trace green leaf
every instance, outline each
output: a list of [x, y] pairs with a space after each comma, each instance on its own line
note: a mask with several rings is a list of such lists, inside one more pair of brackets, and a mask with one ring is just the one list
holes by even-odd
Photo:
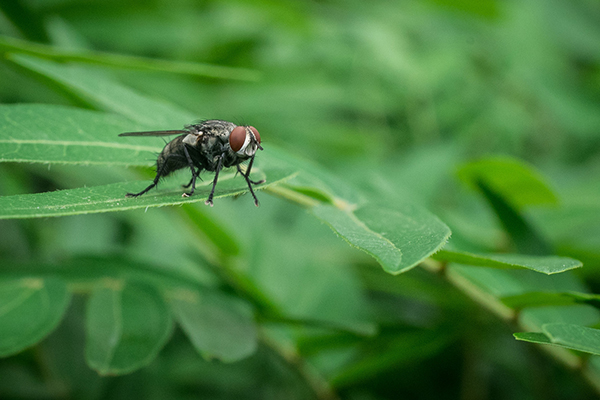
[[286, 185], [286, 187], [300, 194], [301, 195], [318, 202], [332, 204], [334, 203], [334, 201], [329, 194], [317, 188], [311, 187], [304, 187], [293, 185]]
[[555, 345], [566, 348], [596, 355], [600, 355], [600, 330], [579, 325], [559, 323], [550, 323], [542, 326], [543, 333], [528, 332], [516, 333], [514, 335], [516, 339], [535, 343]]
[[210, 284], [212, 280], [207, 280], [197, 266], [175, 268], [161, 263], [155, 264], [137, 260], [121, 254], [116, 255], [80, 256], [64, 260], [59, 264], [45, 262], [33, 262], [27, 263], [5, 262], [0, 270], [0, 278], [7, 276], [14, 277], [43, 276], [49, 272], [65, 281], [68, 285], [72, 285], [79, 288], [90, 288], [100, 280], [134, 282], [138, 282], [155, 287], [161, 292], [172, 288], [187, 287], [195, 288]]
[[[3, 137], [0, 141], [0, 161], [13, 161], [145, 165], [152, 163], [153, 153], [160, 151], [163, 145], [155, 147], [141, 144], [139, 140], [117, 137], [119, 132], [135, 129], [135, 125], [120, 117], [108, 114], [59, 106], [35, 105], [0, 105], [0, 131]], [[148, 183], [142, 184], [125, 183], [31, 195], [12, 196], [0, 198], [0, 218], [20, 218], [70, 215], [94, 212], [116, 211], [143, 207], [169, 205], [206, 200], [211, 182], [205, 182], [192, 198], [181, 199], [182, 188], [173, 188], [168, 193], [161, 189], [149, 196], [133, 199], [126, 199], [123, 194], [142, 190]], [[291, 176], [295, 171], [276, 159], [269, 159], [268, 152], [261, 153], [252, 176], [266, 178], [269, 182], [256, 188], [261, 188]], [[233, 179], [233, 175], [223, 172], [215, 193], [216, 197], [242, 194], [248, 190], [244, 179]]]
[[397, 274], [407, 271], [440, 249], [446, 242], [450, 235], [450, 229], [433, 215], [417, 206], [409, 205], [397, 205], [398, 209], [390, 209], [371, 204], [363, 205], [355, 210], [343, 209], [333, 206], [323, 204], [312, 207], [311, 212], [320, 219], [327, 223], [340, 236], [349, 243], [373, 256], [382, 266], [385, 271], [392, 274]]
[[203, 210], [201, 208], [188, 205], [181, 207], [181, 212], [187, 217], [186, 221], [194, 227], [195, 232], [202, 233], [204, 240], [212, 243], [220, 252], [222, 255], [229, 256], [236, 256], [240, 254], [240, 247], [234, 235], [229, 232], [225, 227], [220, 225]]
[[569, 270], [582, 267], [582, 263], [580, 261], [566, 257], [552, 256], [535, 256], [519, 254], [476, 254], [465, 252], [446, 250], [442, 250], [432, 256], [433, 258], [441, 261], [452, 262], [469, 265], [497, 268], [521, 268], [528, 269], [550, 275], [563, 272]]
[[[265, 169], [265, 164], [276, 166], [276, 170], [286, 169], [289, 173], [302, 171], [294, 183], [296, 198], [287, 197], [294, 201], [299, 201], [298, 195], [308, 200], [306, 204], [315, 205], [314, 213], [328, 224], [350, 243], [372, 255], [383, 265], [385, 270], [395, 274], [408, 270], [439, 249], [449, 237], [451, 230], [434, 216], [416, 206], [400, 205], [396, 210], [371, 206], [358, 207], [366, 201], [356, 190], [318, 167], [276, 149], [266, 147], [258, 166]], [[146, 123], [156, 113], [165, 113], [155, 101], [144, 98], [109, 80], [101, 80], [100, 86], [95, 73], [79, 69], [73, 70], [65, 66], [31, 58], [18, 57], [15, 61], [68, 87], [75, 94], [87, 96], [107, 109], [122, 113], [141, 123]], [[127, 202], [118, 196], [119, 186], [106, 187], [109, 196], [95, 192], [91, 194], [84, 191], [76, 194], [77, 206], [69, 205], [51, 215], [64, 215], [78, 213], [128, 209], [134, 207], [156, 206], [203, 200], [203, 196], [185, 200], [175, 199], [176, 194], [166, 201], [150, 200], [150, 196], [137, 199], [136, 203]], [[30, 208], [25, 211], [11, 211], [14, 215], [25, 216], [30, 215], [37, 216], [48, 215], [45, 208], [43, 212]], [[90, 198], [99, 200], [103, 195], [105, 204], [86, 206]], [[336, 206], [329, 209], [319, 207], [319, 201], [335, 202]], [[63, 203], [60, 198], [46, 202], [52, 206]], [[11, 199], [11, 210], [16, 208], [16, 199]], [[35, 207], [44, 207], [37, 198]], [[145, 187], [140, 185], [139, 189], [127, 189], [132, 193]], [[271, 173], [266, 173], [271, 184]], [[236, 194], [241, 192], [231, 191], [226, 194]], [[135, 138], [135, 143], [139, 143], [139, 138]]]
[[101, 109], [119, 114], [139, 123], [145, 130], [178, 129], [200, 117], [169, 103], [154, 99], [148, 98], [125, 86], [115, 81], [108, 75], [100, 71], [73, 65], [61, 64], [29, 56], [19, 55], [11, 55], [10, 60], [22, 67], [42, 76], [63, 88], [66, 92], [79, 98], [86, 103]]
[[555, 195], [539, 173], [529, 166], [519, 160], [506, 157], [485, 159], [467, 164], [458, 170], [458, 176], [469, 185], [479, 189], [484, 195], [498, 217], [499, 221], [514, 243], [519, 253], [530, 254], [551, 254], [552, 250], [549, 245], [544, 239], [522, 214], [522, 209], [527, 206], [536, 205], [555, 205], [558, 201]]
[[504, 297], [500, 298], [502, 302], [509, 307], [519, 309], [530, 307], [559, 306], [577, 304], [587, 304], [600, 309], [600, 295], [575, 292], [529, 292], [522, 294]]
[[477, 182], [479, 188], [498, 217], [500, 223], [520, 253], [529, 254], [543, 255], [552, 253], [550, 246], [538, 233], [534, 227], [526, 220], [524, 216], [500, 195], [488, 187], [487, 183], [481, 180]]
[[513, 207], [520, 209], [527, 206], [538, 205], [553, 205], [558, 203], [557, 197], [542, 176], [531, 166], [518, 159], [506, 157], [495, 157], [469, 163], [461, 167], [458, 171], [459, 178], [472, 187], [476, 187], [479, 182], [484, 182], [487, 187], [498, 195], [507, 200]]
[[379, 375], [399, 366], [416, 363], [438, 353], [444, 348], [448, 346], [454, 338], [454, 334], [448, 331], [440, 332], [430, 330], [426, 331], [417, 331], [399, 332], [390, 338], [380, 337], [372, 342], [363, 344], [362, 352], [347, 366], [339, 371], [331, 379], [333, 386], [339, 388], [352, 385]]
[[375, 258], [384, 268], [387, 272], [394, 272], [398, 271], [402, 260], [402, 252], [389, 240], [376, 232], [372, 230], [356, 217], [353, 212], [344, 211], [333, 206], [323, 205], [317, 205], [311, 210], [314, 215], [328, 224], [341, 237], [353, 246], [366, 252]]
[[572, 349], [597, 355], [600, 355], [600, 330], [579, 325], [559, 323], [550, 323], [542, 326], [542, 330], [550, 339], [553, 344], [557, 344], [564, 347]]
[[311, 213], [331, 227], [336, 233], [350, 244], [372, 256], [381, 264], [384, 270], [392, 274], [399, 274], [412, 268], [438, 250], [445, 244], [451, 233], [449, 228], [435, 216], [423, 208], [405, 203], [396, 203], [391, 207], [372, 202], [358, 190], [337, 177], [309, 162], [285, 153], [277, 148], [269, 154], [275, 159], [300, 171], [288, 184], [276, 187], [272, 190], [275, 194], [308, 207]]
[[[101, 186], [80, 188], [41, 193], [0, 197], [0, 219], [50, 217], [114, 211], [119, 211], [150, 207], [156, 207], [205, 201], [210, 193], [212, 181], [208, 181], [197, 187], [196, 191], [192, 197], [182, 197], [183, 189], [171, 179], [170, 186], [165, 185], [143, 196], [132, 198], [125, 198], [126, 192], [137, 192], [146, 187], [150, 182], [124, 182]], [[248, 192], [248, 186], [242, 177], [235, 178], [234, 172], [228, 173], [224, 172], [220, 175], [214, 198], [240, 195]], [[293, 171], [280, 168], [273, 164], [267, 163], [266, 168], [256, 167], [252, 174], [255, 179], [262, 179], [266, 177], [267, 183], [255, 186], [255, 190], [264, 188], [293, 176]]]
[[458, 1], [444, 0], [432, 0], [433, 3], [438, 5], [445, 12], [448, 8], [453, 9], [458, 11], [472, 14], [479, 17], [484, 17], [493, 20], [498, 19], [501, 14], [501, 10], [500, 6], [496, 0], [462, 0]]
[[95, 51], [73, 51], [21, 40], [1, 35], [0, 40], [0, 54], [11, 53], [21, 53], [62, 62], [67, 61], [141, 70], [157, 71], [195, 76], [240, 80], [258, 80], [260, 76], [258, 72], [250, 69], [221, 66], [203, 63], [196, 63], [155, 59]]
[[49, 277], [44, 278], [28, 277], [19, 279], [4, 278], [0, 280], [0, 356], [8, 356], [19, 352], [26, 348], [35, 344], [40, 341], [56, 328], [63, 316], [69, 303], [70, 295], [64, 282], [60, 279]]
[[512, 335], [518, 340], [525, 341], [533, 343], [542, 344], [552, 344], [552, 343], [549, 337], [542, 333], [536, 332], [519, 332]]
[[94, 289], [88, 303], [86, 317], [86, 345], [85, 352], [88, 365], [103, 375], [112, 374], [124, 374], [140, 368], [148, 364], [154, 359], [169, 337], [173, 326], [168, 308], [157, 291], [148, 286], [128, 283], [115, 280], [106, 280], [103, 286]]
[[237, 361], [250, 355], [256, 350], [257, 342], [257, 332], [253, 321], [251, 309], [244, 302], [207, 290], [200, 291], [194, 290], [181, 289], [170, 293], [170, 300], [174, 315], [198, 352], [207, 359], [215, 358], [228, 362]]
[[141, 126], [117, 115], [62, 106], [34, 104], [12, 104], [8, 105], [0, 105], [0, 162], [26, 162], [84, 164], [152, 165], [153, 154], [162, 150], [161, 141], [142, 141], [122, 140], [116, 136], [125, 131], [139, 130]]

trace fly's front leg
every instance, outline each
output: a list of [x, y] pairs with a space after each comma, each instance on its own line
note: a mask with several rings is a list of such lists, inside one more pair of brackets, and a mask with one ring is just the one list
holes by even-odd
[[256, 182], [249, 179], [249, 176], [252, 165], [254, 160], [254, 156], [253, 155], [250, 162], [247, 170], [246, 173], [242, 172], [239, 164], [236, 165], [238, 171], [245, 179], [248, 185], [249, 189], [250, 192], [254, 200], [255, 205], [258, 207], [259, 203], [257, 198], [253, 190], [252, 185], [253, 184], [260, 184], [265, 182], [265, 180], [256, 181]]
[[265, 181], [264, 179], [259, 181], [253, 181], [249, 179], [249, 177], [255, 156], [253, 155], [251, 159], [247, 169], [246, 174], [243, 173], [240, 168], [238, 163], [238, 171], [245, 177], [246, 181], [256, 185], [264, 183]]
[[184, 145], [183, 149], [188, 162], [192, 173], [192, 177], [190, 181], [187, 185], [184, 186], [184, 188], [188, 188], [191, 184], [191, 189], [189, 193], [184, 192], [181, 197], [189, 197], [194, 193], [195, 189], [195, 183], [198, 176], [200, 172], [200, 168], [199, 167], [197, 172], [195, 168], [192, 160], [189, 154], [187, 147]]
[[205, 202], [206, 205], [210, 205], [212, 208], [213, 204], [213, 198], [218, 178], [219, 173], [222, 167], [222, 160], [226, 153], [224, 152], [219, 158], [216, 169], [215, 170], [215, 176], [213, 182], [212, 188], [207, 200]]

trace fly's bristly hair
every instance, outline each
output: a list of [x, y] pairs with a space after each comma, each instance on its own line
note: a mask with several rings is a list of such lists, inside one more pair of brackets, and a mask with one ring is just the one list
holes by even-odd
[[[240, 174], [245, 178], [256, 205], [260, 205], [251, 186], [265, 182], [263, 180], [257, 182], [250, 180], [249, 176], [257, 149], [262, 150], [259, 133], [254, 127], [246, 125], [239, 125], [223, 120], [206, 120], [199, 123], [187, 125], [181, 130], [130, 132], [123, 133], [118, 136], [165, 136], [177, 134], [177, 137], [166, 143], [162, 151], [158, 154], [156, 164], [156, 176], [152, 184], [139, 193], [127, 193], [127, 197], [136, 197], [144, 194], [157, 185], [160, 179], [169, 175], [175, 171], [189, 166], [192, 174], [192, 178], [185, 188], [191, 187], [190, 191], [183, 193], [183, 197], [189, 197], [194, 193], [196, 180], [203, 170], [215, 173], [212, 189], [205, 203], [212, 206], [214, 193], [219, 173], [221, 169], [235, 166]], [[248, 167], [244, 173], [241, 169], [240, 164], [249, 160]]]

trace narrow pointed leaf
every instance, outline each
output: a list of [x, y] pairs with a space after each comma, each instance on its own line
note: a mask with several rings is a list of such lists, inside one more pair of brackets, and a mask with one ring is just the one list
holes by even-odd
[[107, 75], [95, 70], [74, 65], [62, 64], [30, 56], [20, 55], [12, 55], [10, 59], [19, 65], [32, 71], [57, 84], [70, 94], [76, 96], [85, 102], [101, 109], [122, 115], [145, 126], [144, 130], [167, 129], [179, 129], [203, 116], [194, 115], [170, 103], [146, 97], [112, 79]]
[[132, 138], [120, 138], [116, 135], [125, 131], [138, 130], [141, 126], [117, 115], [56, 105], [28, 104], [0, 104], [0, 162], [27, 162], [81, 164], [152, 165], [154, 154], [162, 150], [162, 140], [132, 140]]
[[600, 355], [600, 330], [579, 325], [560, 323], [550, 323], [542, 326], [542, 332], [525, 332], [515, 333], [514, 337], [518, 340], [526, 341], [541, 344], [549, 344], [596, 355]]
[[558, 202], [557, 197], [541, 175], [532, 167], [517, 159], [496, 157], [481, 160], [467, 164], [459, 169], [458, 176], [467, 184], [481, 191], [496, 214], [500, 222], [520, 253], [529, 254], [552, 254], [552, 249], [549, 245], [522, 213], [523, 208], [534, 205], [554, 205]]
[[543, 333], [535, 332], [519, 332], [512, 335], [518, 340], [523, 341], [540, 344], [552, 344], [550, 338]]
[[504, 304], [512, 308], [519, 309], [530, 307], [559, 306], [577, 304], [587, 304], [600, 309], [600, 295], [574, 292], [529, 292], [524, 294], [502, 297], [501, 300]]
[[95, 51], [72, 51], [17, 39], [5, 36], [0, 36], [0, 53], [6, 53], [11, 52], [27, 54], [58, 61], [70, 61], [123, 68], [156, 71], [215, 78], [242, 80], [258, 80], [259, 73], [253, 70], [202, 63], [180, 62], [168, 60], [155, 59]]
[[18, 279], [4, 278], [0, 280], [0, 356], [9, 356], [37, 343], [54, 330], [61, 320], [69, 303], [70, 295], [64, 282], [57, 278], [40, 278], [30, 277]]
[[[210, 182], [205, 182], [202, 186], [198, 186], [193, 196], [189, 197], [182, 197], [183, 189], [174, 182], [170, 182], [170, 186], [164, 185], [143, 196], [132, 198], [126, 198], [125, 193], [140, 191], [151, 182], [145, 181], [125, 182], [101, 186], [87, 187], [34, 194], [8, 196], [0, 197], [0, 219], [50, 217], [125, 210], [199, 202], [207, 199], [211, 189]], [[248, 191], [247, 183], [240, 177], [235, 178], [233, 173], [223, 174], [219, 180], [215, 194], [215, 198], [240, 195]], [[263, 171], [256, 167], [256, 176], [261, 179], [266, 177], [267, 183], [255, 186], [255, 190], [263, 188], [292, 176], [293, 172], [282, 169]]]
[[555, 205], [558, 201], [553, 191], [540, 173], [531, 166], [520, 160], [507, 157], [495, 157], [480, 160], [466, 164], [458, 170], [458, 176], [466, 183], [473, 187], [477, 187], [478, 182], [484, 182], [489, 189], [505, 199], [516, 209], [520, 209], [526, 206], [539, 205]]
[[524, 216], [521, 212], [509, 203], [503, 196], [491, 189], [485, 181], [479, 180], [477, 185], [496, 214], [500, 223], [503, 227], [519, 252], [526, 254], [544, 255], [552, 253], [551, 247]]
[[550, 275], [563, 272], [569, 270], [582, 267], [582, 263], [580, 261], [566, 257], [552, 256], [535, 256], [519, 254], [476, 254], [465, 252], [446, 250], [442, 250], [433, 256], [437, 260], [477, 266], [496, 268], [524, 268]]
[[544, 324], [542, 327], [543, 332], [549, 337], [552, 343], [568, 348], [597, 355], [600, 355], [600, 330], [579, 325], [559, 323]]

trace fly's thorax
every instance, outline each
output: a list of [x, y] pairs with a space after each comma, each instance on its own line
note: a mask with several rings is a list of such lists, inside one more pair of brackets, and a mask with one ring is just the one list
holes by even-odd
[[215, 151], [220, 152], [220, 150], [223, 146], [223, 143], [219, 136], [212, 136], [207, 138], [205, 142], [205, 146], [209, 149], [215, 149]]
[[197, 143], [201, 136], [201, 135], [194, 133], [189, 133], [191, 134], [187, 134], [183, 139], [183, 143], [192, 146], [196, 146]]

